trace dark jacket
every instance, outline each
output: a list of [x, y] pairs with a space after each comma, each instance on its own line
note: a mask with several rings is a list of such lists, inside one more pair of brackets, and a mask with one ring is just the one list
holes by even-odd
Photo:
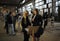
[[12, 24], [13, 23], [12, 16], [8, 15], [7, 16], [7, 22], [8, 24]]
[[44, 30], [43, 30], [42, 26], [43, 22], [42, 20], [42, 16], [38, 14], [37, 16], [36, 14], [36, 16], [33, 22], [32, 21], [34, 27], [35, 26], [40, 26], [36, 33], [35, 34], [34, 33], [35, 37], [40, 37], [40, 35], [42, 35]]
[[47, 19], [48, 17], [48, 16], [47, 12], [43, 14], [43, 19]]
[[22, 20], [22, 24], [21, 22], [23, 32], [25, 29], [26, 28], [30, 25], [31, 25], [29, 20], [27, 16], [26, 18], [26, 22], [23, 16]]
[[[35, 18], [33, 22], [32, 20], [33, 26], [42, 26], [42, 16], [38, 14], [38, 16], [37, 14]], [[33, 17], [32, 16], [32, 18], [33, 18]]]

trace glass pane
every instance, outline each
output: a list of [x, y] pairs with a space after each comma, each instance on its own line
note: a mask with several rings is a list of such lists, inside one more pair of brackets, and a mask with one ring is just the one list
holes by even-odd
[[52, 0], [46, 0], [46, 3], [52, 2]]
[[56, 13], [58, 13], [58, 7], [56, 7]]
[[38, 8], [42, 9], [44, 7], [41, 6]]
[[52, 7], [52, 3], [51, 2], [48, 6], [48, 7]]
[[58, 3], [59, 7], [60, 5], [60, 0]]
[[58, 1], [60, 0], [55, 0]]
[[49, 2], [52, 2], [52, 0], [49, 0]]
[[56, 6], [58, 6], [58, 3], [60, 2], [56, 2]]
[[31, 8], [26, 8], [27, 11], [31, 11]]
[[23, 13], [25, 11], [25, 7], [23, 7]]
[[52, 13], [52, 8], [50, 8], [50, 13]]
[[38, 8], [37, 6], [36, 8]]
[[44, 9], [44, 12], [48, 12], [48, 9]]
[[39, 6], [38, 2], [37, 4], [36, 2], [35, 6]]
[[41, 5], [44, 4], [44, 1], [40, 2], [37, 4]]
[[35, 7], [41, 10], [43, 7], [41, 6], [37, 6], [39, 7]]
[[32, 5], [32, 3], [31, 3], [26, 6], [28, 6]]
[[29, 7], [31, 6], [27, 7], [27, 8], [31, 8]]
[[21, 8], [17, 9], [20, 10], [21, 10]]
[[46, 3], [49, 3], [49, 0], [46, 0]]
[[32, 8], [33, 8], [33, 5], [29, 6]]
[[40, 2], [38, 1], [43, 1], [41, 0], [36, 0], [35, 3]]
[[42, 8], [47, 8], [46, 4], [42, 6], [44, 7]]
[[22, 12], [21, 8], [18, 9], [19, 13]]

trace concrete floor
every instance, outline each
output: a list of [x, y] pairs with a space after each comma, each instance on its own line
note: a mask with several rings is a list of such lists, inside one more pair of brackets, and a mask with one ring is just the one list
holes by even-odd
[[[60, 41], [60, 23], [54, 23], [54, 27], [51, 27], [48, 25], [44, 32], [44, 34], [40, 37], [40, 41]], [[19, 31], [16, 33], [16, 36], [10, 36], [5, 33], [4, 24], [3, 20], [1, 21], [0, 19], [0, 41], [23, 41], [23, 33], [20, 32], [20, 29], [16, 29]], [[30, 36], [30, 41], [32, 41], [31, 38]]]

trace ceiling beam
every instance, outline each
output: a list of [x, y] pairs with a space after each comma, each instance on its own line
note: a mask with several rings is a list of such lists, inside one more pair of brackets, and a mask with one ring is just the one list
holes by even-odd
[[32, 0], [29, 0], [27, 1], [23, 4], [19, 4], [18, 8], [19, 7], [22, 7], [32, 2]]
[[0, 6], [17, 6], [19, 4], [10, 4], [4, 3], [0, 3]]
[[18, 4], [19, 4], [24, 0], [20, 0]]

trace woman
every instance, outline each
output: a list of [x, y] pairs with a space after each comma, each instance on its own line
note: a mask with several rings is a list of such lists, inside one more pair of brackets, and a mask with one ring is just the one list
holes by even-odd
[[34, 34], [34, 38], [35, 40], [33, 41], [39, 41], [39, 37], [41, 36], [43, 32], [42, 23], [43, 23], [42, 20], [42, 16], [40, 14], [39, 16], [38, 9], [34, 9], [33, 11], [32, 22], [33, 26], [39, 26], [39, 27], [38, 31]]
[[27, 32], [25, 28], [26, 28], [30, 25], [31, 25], [29, 20], [28, 17], [28, 11], [26, 11], [23, 13], [22, 24], [22, 30], [24, 34], [24, 41], [29, 41], [29, 34], [27, 34]]

